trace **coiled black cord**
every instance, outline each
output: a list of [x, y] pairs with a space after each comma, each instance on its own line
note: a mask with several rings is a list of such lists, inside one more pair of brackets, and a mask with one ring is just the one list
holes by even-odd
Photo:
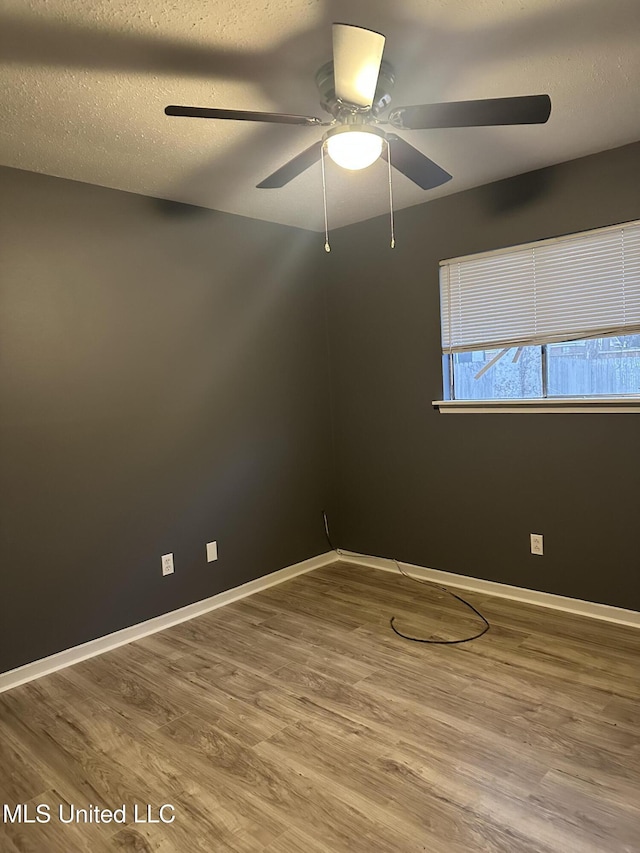
[[[490, 624], [483, 614], [470, 603], [457, 594], [446, 588], [412, 576], [403, 570], [397, 560], [392, 558], [400, 574], [411, 581], [439, 589], [462, 603], [480, 618], [484, 624], [482, 630], [472, 636], [453, 640], [443, 640], [431, 638], [419, 638], [405, 634], [397, 629], [394, 624], [396, 616], [390, 618], [390, 628], [399, 636], [410, 641], [427, 644], [450, 645], [462, 644], [477, 639], [485, 634], [490, 628]], [[331, 549], [340, 555], [340, 549], [335, 547], [331, 539], [327, 516], [324, 510], [322, 513], [327, 541]]]

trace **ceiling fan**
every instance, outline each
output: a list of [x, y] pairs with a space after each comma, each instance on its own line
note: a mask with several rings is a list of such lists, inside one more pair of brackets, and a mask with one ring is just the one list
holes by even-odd
[[397, 107], [391, 110], [384, 121], [377, 117], [390, 106], [395, 76], [393, 67], [382, 59], [385, 37], [378, 33], [352, 25], [334, 23], [333, 28], [333, 60], [322, 66], [316, 74], [316, 83], [321, 97], [320, 106], [333, 117], [328, 122], [312, 116], [171, 105], [165, 108], [166, 115], [229, 120], [238, 120], [324, 127], [328, 128], [321, 138], [259, 183], [258, 188], [281, 188], [322, 158], [324, 150], [339, 166], [353, 170], [366, 168], [381, 157], [421, 188], [427, 190], [445, 184], [452, 176], [397, 134], [381, 129], [384, 124], [400, 130], [529, 124], [539, 124], [548, 121], [552, 102], [547, 94]]

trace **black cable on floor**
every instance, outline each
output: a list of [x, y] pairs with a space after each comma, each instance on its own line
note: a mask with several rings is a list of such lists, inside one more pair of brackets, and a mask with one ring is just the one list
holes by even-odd
[[[430, 638], [421, 638], [413, 637], [403, 633], [396, 628], [394, 624], [396, 617], [391, 617], [390, 622], [390, 626], [395, 633], [399, 636], [410, 641], [428, 644], [453, 645], [465, 643], [477, 639], [485, 634], [490, 628], [490, 624], [483, 614], [470, 603], [461, 597], [445, 587], [412, 576], [403, 570], [397, 560], [393, 557], [393, 561], [396, 565], [400, 574], [411, 581], [439, 589], [455, 598], [471, 610], [481, 619], [484, 624], [482, 630], [470, 637], [452, 640], [442, 640]], [[340, 555], [341, 551], [333, 545], [330, 534], [327, 516], [325, 511], [322, 512], [327, 541], [331, 549]]]

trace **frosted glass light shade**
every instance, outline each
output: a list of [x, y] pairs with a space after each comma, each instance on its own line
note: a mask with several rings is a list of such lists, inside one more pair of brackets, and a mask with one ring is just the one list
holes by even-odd
[[327, 151], [332, 160], [338, 165], [349, 170], [358, 170], [366, 168], [376, 161], [382, 153], [383, 141], [382, 137], [375, 133], [357, 130], [331, 135], [327, 140]]

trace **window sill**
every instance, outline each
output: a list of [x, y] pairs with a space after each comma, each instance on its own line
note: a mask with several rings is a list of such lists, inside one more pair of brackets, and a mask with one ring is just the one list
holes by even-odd
[[615, 398], [586, 398], [582, 397], [570, 398], [552, 398], [497, 400], [457, 400], [451, 401], [443, 400], [433, 401], [432, 405], [442, 413], [538, 413], [542, 412], [549, 413], [640, 413], [640, 396]]

